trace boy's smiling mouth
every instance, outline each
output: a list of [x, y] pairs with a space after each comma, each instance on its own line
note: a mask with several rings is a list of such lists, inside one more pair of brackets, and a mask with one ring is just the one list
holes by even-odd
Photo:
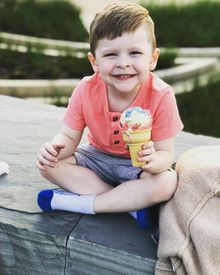
[[134, 77], [135, 76], [137, 75], [135, 74], [116, 74], [111, 76], [113, 76], [113, 77], [118, 79], [121, 80], [126, 80]]

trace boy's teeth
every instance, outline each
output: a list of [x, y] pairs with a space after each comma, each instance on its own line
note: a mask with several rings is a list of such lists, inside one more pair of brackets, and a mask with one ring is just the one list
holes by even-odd
[[130, 77], [130, 75], [117, 75], [117, 77], [124, 78]]

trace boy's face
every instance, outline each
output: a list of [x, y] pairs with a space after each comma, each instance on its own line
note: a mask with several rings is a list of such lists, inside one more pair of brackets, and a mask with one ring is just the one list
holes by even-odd
[[102, 79], [107, 85], [109, 92], [126, 93], [136, 93], [139, 89], [141, 84], [147, 79], [149, 71], [155, 69], [158, 57], [159, 57], [159, 49], [155, 49], [152, 54], [152, 47], [147, 35], [146, 27], [142, 26], [132, 33], [124, 33], [123, 35], [112, 40], [106, 39], [99, 40], [95, 53], [95, 58], [91, 53], [87, 54], [90, 61], [95, 72], [99, 72]]

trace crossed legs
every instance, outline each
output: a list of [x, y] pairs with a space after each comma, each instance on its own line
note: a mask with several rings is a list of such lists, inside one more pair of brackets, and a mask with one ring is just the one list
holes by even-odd
[[159, 174], [150, 174], [146, 172], [143, 172], [140, 179], [127, 181], [115, 187], [113, 187], [103, 181], [94, 173], [89, 169], [76, 165], [76, 160], [72, 157], [59, 161], [55, 168], [48, 167], [47, 171], [43, 171], [42, 175], [50, 181], [64, 189], [70, 192], [82, 195], [92, 195], [93, 197], [92, 206], [95, 213], [126, 212], [141, 209], [170, 199], [173, 195], [176, 189], [177, 181], [177, 177], [174, 172], [166, 171]]

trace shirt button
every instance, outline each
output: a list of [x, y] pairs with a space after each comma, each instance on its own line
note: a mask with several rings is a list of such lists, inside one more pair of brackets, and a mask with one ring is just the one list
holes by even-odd
[[119, 144], [120, 142], [121, 141], [118, 140], [114, 141], [114, 144]]
[[117, 121], [118, 119], [118, 117], [113, 117], [113, 121]]
[[115, 129], [114, 134], [118, 134], [119, 132], [120, 131], [116, 130]]

